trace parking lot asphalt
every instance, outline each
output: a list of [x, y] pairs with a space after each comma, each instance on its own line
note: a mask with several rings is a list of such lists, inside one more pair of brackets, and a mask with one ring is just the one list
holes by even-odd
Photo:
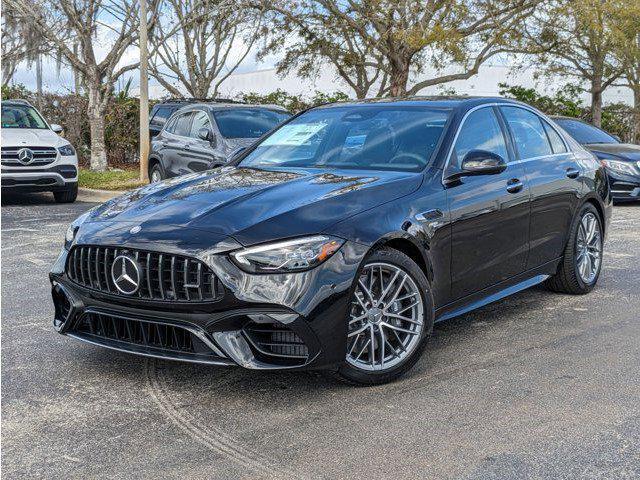
[[51, 323], [53, 311], [47, 274], [60, 249], [67, 224], [92, 204], [56, 205], [48, 194], [2, 199], [2, 469], [4, 478], [197, 478], [220, 479], [297, 478], [323, 479], [532, 478], [640, 478], [640, 206], [617, 206], [605, 248], [604, 266], [598, 287], [587, 296], [558, 295], [537, 287], [437, 326], [428, 351], [410, 373], [396, 383], [372, 388], [355, 388], [337, 384], [316, 373], [268, 373], [149, 360], [88, 345], [54, 333]]

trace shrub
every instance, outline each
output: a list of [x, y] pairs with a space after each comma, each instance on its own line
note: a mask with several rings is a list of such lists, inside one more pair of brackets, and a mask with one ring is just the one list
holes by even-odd
[[239, 96], [240, 101], [251, 104], [272, 104], [281, 106], [292, 113], [296, 113], [318, 105], [340, 101], [344, 101], [349, 100], [348, 94], [338, 91], [328, 94], [316, 91], [312, 97], [307, 99], [299, 95], [292, 95], [278, 88], [276, 91], [265, 94], [260, 94], [253, 92], [246, 93]]

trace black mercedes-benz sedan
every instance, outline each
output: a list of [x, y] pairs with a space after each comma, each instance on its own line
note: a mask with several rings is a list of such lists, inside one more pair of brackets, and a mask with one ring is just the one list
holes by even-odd
[[613, 136], [605, 131], [578, 119], [567, 117], [551, 117], [570, 135], [598, 158], [605, 167], [608, 174], [613, 199], [617, 202], [628, 201], [640, 201], [640, 145], [622, 143], [619, 138]]
[[323, 369], [351, 383], [374, 384], [390, 381], [409, 369], [423, 353], [435, 322], [451, 318], [544, 281], [551, 290], [579, 295], [590, 291], [598, 281], [611, 210], [611, 197], [605, 171], [596, 158], [539, 112], [520, 102], [494, 98], [414, 98], [335, 104], [314, 108], [292, 118], [221, 168], [154, 183], [114, 199], [85, 213], [69, 226], [63, 248], [51, 271], [56, 329], [62, 334], [104, 347], [160, 358], [259, 369]]

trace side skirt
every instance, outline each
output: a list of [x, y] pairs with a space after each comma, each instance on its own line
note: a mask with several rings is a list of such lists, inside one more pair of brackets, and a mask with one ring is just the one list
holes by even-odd
[[470, 295], [437, 309], [435, 323], [453, 318], [469, 312], [541, 283], [556, 272], [560, 259], [556, 259], [541, 266], [518, 275], [493, 286], [485, 289], [477, 293]]

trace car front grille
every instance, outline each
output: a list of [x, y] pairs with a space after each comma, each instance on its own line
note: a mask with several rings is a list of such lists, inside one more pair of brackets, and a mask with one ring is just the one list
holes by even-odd
[[[223, 294], [222, 285], [210, 269], [202, 261], [184, 256], [137, 250], [98, 246], [74, 246], [68, 254], [66, 273], [73, 282], [87, 288], [114, 295], [157, 301], [186, 302], [209, 302], [218, 300]], [[133, 294], [124, 294], [116, 288], [112, 274], [113, 260], [121, 254], [135, 260], [139, 268], [138, 288]]]
[[264, 359], [271, 362], [275, 359], [289, 360], [294, 364], [301, 364], [305, 362], [308, 356], [308, 347], [299, 335], [284, 325], [279, 323], [259, 323], [251, 322], [243, 328], [244, 335], [252, 346], [256, 349], [259, 356], [267, 357]]
[[[53, 147], [44, 147], [32, 146], [25, 147], [19, 146], [3, 147], [1, 149], [1, 162], [2, 166], [15, 167], [23, 167], [28, 168], [33, 167], [37, 167], [53, 163], [57, 157], [57, 150]], [[30, 150], [33, 154], [33, 161], [27, 164], [21, 162], [18, 158], [18, 152], [25, 148]]]
[[150, 350], [168, 353], [220, 357], [201, 338], [190, 330], [181, 326], [120, 316], [115, 314], [87, 311], [79, 319], [70, 333], [100, 344], [110, 344], [133, 351], [145, 352]]

